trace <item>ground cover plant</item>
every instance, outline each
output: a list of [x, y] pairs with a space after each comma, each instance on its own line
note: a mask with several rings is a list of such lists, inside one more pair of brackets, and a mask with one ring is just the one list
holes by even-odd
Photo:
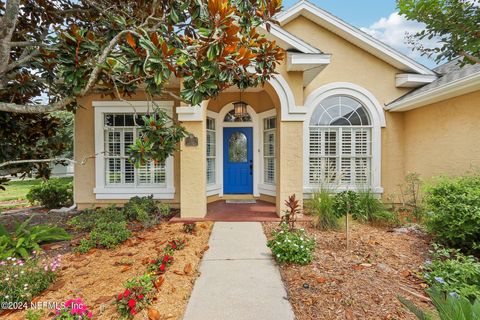
[[43, 181], [39, 184], [32, 187], [26, 196], [27, 198], [32, 204], [37, 203], [41, 205], [47, 209], [52, 209], [71, 206], [73, 203], [73, 186], [72, 182], [66, 182], [66, 180], [54, 179]]
[[438, 246], [434, 246], [435, 249], [432, 253], [432, 260], [429, 260], [424, 266], [423, 277], [429, 285], [437, 287], [441, 291], [449, 293], [453, 292], [472, 301], [476, 299], [480, 299], [480, 263], [478, 259], [473, 256], [467, 256], [456, 250], [444, 248]]
[[85, 253], [94, 248], [104, 248], [111, 249], [127, 240], [132, 234], [127, 225], [127, 219], [124, 212], [113, 207], [108, 207], [95, 210], [88, 210], [72, 219], [70, 223], [76, 230], [88, 232], [88, 236], [80, 240], [79, 245], [74, 249], [76, 252]]
[[460, 249], [467, 253], [480, 254], [480, 174], [454, 178], [441, 178], [439, 182], [432, 186], [426, 189], [425, 202], [427, 207], [428, 213], [426, 224], [428, 231], [434, 236], [436, 241], [446, 246]]
[[32, 256], [26, 259], [20, 259], [13, 257], [8, 257], [0, 262], [0, 303], [27, 303], [50, 286], [56, 279], [60, 267], [61, 259], [60, 255], [49, 261], [37, 256]]

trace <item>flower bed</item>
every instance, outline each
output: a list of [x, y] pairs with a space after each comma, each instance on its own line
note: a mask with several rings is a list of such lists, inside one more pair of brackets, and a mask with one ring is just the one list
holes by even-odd
[[[324, 319], [332, 320], [337, 319], [417, 319], [406, 310], [396, 297], [402, 295], [423, 308], [432, 308], [424, 299], [428, 299], [423, 289], [428, 285], [416, 275], [428, 256], [428, 244], [426, 239], [414, 234], [401, 234], [363, 224], [353, 223], [350, 234], [351, 238], [349, 251], [345, 249], [346, 239], [345, 233], [341, 231], [321, 231], [311, 227], [311, 223], [298, 223], [297, 228], [304, 228], [309, 235], [317, 239], [317, 245], [313, 254], [313, 262], [304, 266], [294, 264], [279, 264], [280, 270], [297, 320]], [[278, 227], [278, 223], [264, 223], [265, 234], [272, 240], [272, 230]]]
[[[163, 318], [181, 319], [197, 275], [196, 269], [204, 252], [208, 249], [208, 240], [212, 225], [208, 223], [202, 223], [197, 225], [197, 232], [193, 234], [185, 234], [182, 224], [161, 224], [154, 228], [134, 234], [131, 238], [119, 246], [111, 250], [92, 249], [88, 254], [65, 254], [62, 259], [62, 270], [54, 284], [45, 292], [33, 300], [37, 302], [53, 301], [60, 303], [72, 298], [81, 299], [92, 313], [94, 319], [120, 319], [115, 303], [120, 293], [124, 294], [126, 289], [124, 285], [133, 279], [137, 279], [147, 272], [151, 261], [165, 256], [164, 249], [169, 246], [168, 242], [174, 239], [185, 239], [188, 244], [181, 250], [175, 251], [173, 263], [165, 268], [165, 272], [160, 276], [154, 275], [154, 295], [148, 308], [137, 310], [137, 304], [143, 303], [141, 295], [136, 294], [135, 308], [137, 312], [134, 319], [146, 319], [149, 311], [156, 313]], [[21, 311], [7, 315], [4, 319], [25, 319], [26, 311]], [[51, 319], [55, 314], [55, 310], [44, 310], [45, 319]], [[125, 305], [134, 303], [129, 298]]]

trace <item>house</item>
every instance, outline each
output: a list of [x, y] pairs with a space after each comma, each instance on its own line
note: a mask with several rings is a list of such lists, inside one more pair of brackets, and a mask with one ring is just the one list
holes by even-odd
[[[327, 12], [306, 1], [302, 1], [277, 16], [281, 26], [274, 26], [268, 35], [287, 51], [285, 62], [278, 69], [279, 74], [262, 87], [249, 89], [242, 93], [231, 88], [218, 97], [194, 107], [182, 105], [168, 94], [158, 99], [157, 104], [184, 125], [192, 135], [181, 143], [181, 151], [161, 165], [150, 163], [136, 170], [125, 157], [125, 148], [134, 141], [136, 133], [133, 118], [134, 111], [140, 113], [150, 111], [152, 106], [140, 91], [128, 103], [95, 96], [84, 97], [75, 119], [75, 154], [77, 159], [97, 154], [95, 160], [75, 167], [75, 201], [79, 208], [123, 202], [134, 196], [154, 195], [155, 199], [167, 201], [179, 206], [183, 217], [204, 217], [208, 203], [224, 199], [259, 199], [276, 204], [277, 212], [282, 212], [284, 201], [291, 193], [303, 198], [323, 184], [335, 181], [340, 190], [369, 186], [375, 193], [385, 197], [395, 192], [407, 173], [416, 172], [427, 178], [443, 174], [455, 175], [464, 173], [480, 165], [480, 66], [467, 66], [461, 69], [453, 62], [432, 70], [414, 61]], [[241, 100], [247, 104], [243, 113], [235, 112], [233, 104]], [[168, 89], [179, 90], [179, 82], [173, 80]]]

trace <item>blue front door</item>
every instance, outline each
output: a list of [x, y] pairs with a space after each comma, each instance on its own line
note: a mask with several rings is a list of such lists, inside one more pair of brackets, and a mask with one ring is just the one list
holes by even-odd
[[224, 156], [224, 194], [253, 194], [253, 140], [252, 142], [253, 132], [252, 128], [224, 128]]

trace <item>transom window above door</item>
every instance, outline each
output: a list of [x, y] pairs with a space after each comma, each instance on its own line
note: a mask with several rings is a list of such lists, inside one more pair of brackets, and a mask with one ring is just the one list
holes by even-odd
[[314, 185], [334, 185], [342, 187], [367, 187], [371, 186], [372, 158], [372, 128], [369, 114], [365, 106], [357, 100], [347, 96], [336, 95], [327, 98], [320, 103], [315, 109], [310, 120], [309, 127], [309, 184]]
[[242, 116], [238, 116], [235, 114], [235, 110], [232, 109], [231, 111], [227, 113], [224, 119], [224, 122], [252, 122], [252, 118], [250, 114], [248, 113]]

